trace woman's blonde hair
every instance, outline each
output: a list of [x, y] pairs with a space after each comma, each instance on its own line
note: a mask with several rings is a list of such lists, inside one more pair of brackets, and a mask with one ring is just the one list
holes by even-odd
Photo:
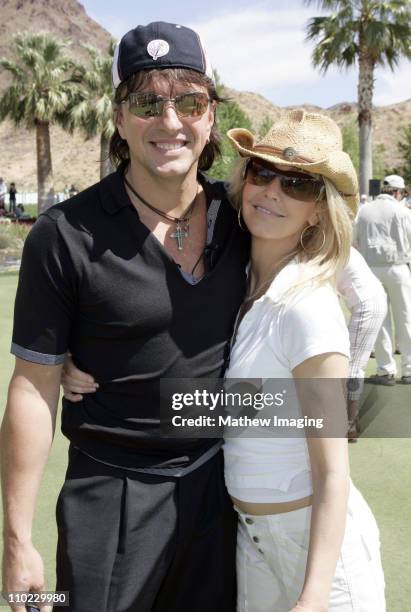
[[[326, 177], [322, 177], [325, 187], [325, 198], [319, 200], [317, 209], [318, 223], [310, 229], [305, 229], [303, 238], [297, 245], [295, 251], [289, 255], [296, 256], [302, 265], [300, 280], [291, 290], [292, 293], [298, 288], [309, 283], [317, 286], [329, 282], [335, 285], [337, 275], [344, 269], [349, 257], [352, 238], [352, 226], [351, 213], [343, 198], [333, 184]], [[244, 173], [246, 163], [248, 158], [241, 158], [234, 168], [229, 185], [228, 193], [231, 203], [240, 215], [245, 182]]]

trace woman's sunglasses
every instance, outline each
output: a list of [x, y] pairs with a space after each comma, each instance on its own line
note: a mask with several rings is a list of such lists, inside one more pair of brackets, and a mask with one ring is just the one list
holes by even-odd
[[129, 112], [135, 116], [143, 119], [147, 119], [163, 115], [165, 104], [171, 102], [178, 116], [183, 117], [198, 117], [203, 115], [207, 110], [210, 100], [207, 94], [200, 92], [187, 93], [173, 98], [165, 98], [154, 93], [140, 93], [136, 92], [130, 94], [122, 103], [128, 101], [129, 107]]
[[277, 177], [280, 179], [281, 191], [286, 195], [300, 201], [319, 200], [324, 190], [324, 182], [301, 173], [289, 171], [284, 171], [267, 162], [262, 161], [255, 158], [250, 158], [245, 165], [243, 178], [248, 183], [252, 185], [264, 187], [268, 185]]

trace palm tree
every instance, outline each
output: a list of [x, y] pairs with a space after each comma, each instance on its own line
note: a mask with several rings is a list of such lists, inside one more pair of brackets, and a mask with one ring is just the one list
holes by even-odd
[[0, 68], [9, 72], [12, 78], [12, 83], [5, 91], [0, 99], [0, 120], [10, 117], [16, 125], [23, 124], [29, 129], [36, 129], [38, 200], [38, 212], [40, 213], [53, 203], [54, 194], [50, 140], [50, 124], [57, 121], [67, 106], [73, 93], [73, 85], [66, 80], [68, 71], [72, 68], [72, 62], [62, 53], [67, 44], [59, 41], [47, 33], [25, 34], [15, 35], [14, 44], [15, 59], [0, 58]]
[[374, 73], [377, 65], [387, 65], [393, 71], [402, 56], [411, 59], [411, 9], [410, 0], [304, 0], [307, 5], [316, 4], [323, 9], [333, 11], [331, 15], [315, 17], [309, 20], [306, 30], [308, 40], [315, 40], [317, 44], [313, 53], [313, 63], [325, 73], [330, 66], [334, 64], [341, 68], [347, 68], [358, 62], [359, 71], [358, 84], [358, 118], [360, 133], [360, 185], [361, 193], [368, 193], [369, 179], [373, 177], [372, 166], [372, 106], [374, 83]]
[[77, 65], [73, 73], [72, 80], [79, 85], [79, 98], [68, 111], [63, 125], [71, 131], [77, 127], [83, 129], [88, 139], [100, 134], [100, 177], [102, 178], [113, 171], [113, 167], [109, 158], [109, 142], [114, 129], [112, 103], [113, 89], [111, 71], [116, 42], [113, 38], [110, 42], [107, 54], [103, 55], [99, 50], [90, 45], [83, 45], [88, 52], [91, 60], [91, 68], [81, 65]]

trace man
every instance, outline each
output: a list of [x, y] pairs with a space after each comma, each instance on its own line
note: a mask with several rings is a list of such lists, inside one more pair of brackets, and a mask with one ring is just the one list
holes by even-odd
[[[395, 328], [395, 333], [401, 354], [402, 383], [411, 384], [411, 219], [410, 212], [399, 203], [403, 197], [405, 186], [403, 178], [396, 174], [385, 177], [381, 194], [374, 201], [364, 205], [360, 208], [355, 227], [355, 240], [361, 253], [386, 290], [391, 307]], [[390, 386], [395, 385], [396, 363], [393, 353], [391, 329], [391, 314], [389, 310], [375, 344], [375, 354], [377, 365], [377, 374], [371, 377], [370, 382]]]
[[112, 155], [123, 162], [117, 172], [66, 202], [56, 205], [41, 216], [26, 241], [16, 302], [12, 352], [17, 356], [2, 433], [3, 488], [5, 503], [5, 591], [42, 589], [43, 564], [31, 541], [31, 526], [39, 483], [50, 448], [55, 422], [62, 362], [69, 348], [76, 363], [94, 375], [99, 384], [98, 392], [73, 409], [64, 401], [61, 429], [71, 442], [66, 480], [58, 500], [57, 590], [70, 593], [70, 611], [201, 612], [235, 610], [235, 518], [223, 483], [221, 440], [208, 439], [166, 439], [159, 436], [159, 382], [161, 378], [221, 377], [233, 323], [244, 294], [248, 241], [237, 225], [235, 212], [228, 204], [223, 184], [208, 180], [198, 171], [209, 169], [219, 146], [214, 121], [218, 99], [207, 58], [197, 33], [182, 26], [159, 22], [131, 29], [120, 41], [113, 64], [117, 129], [112, 141]]

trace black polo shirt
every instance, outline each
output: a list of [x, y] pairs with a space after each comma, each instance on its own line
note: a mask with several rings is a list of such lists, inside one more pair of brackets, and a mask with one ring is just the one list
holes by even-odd
[[73, 404], [63, 399], [62, 432], [79, 448], [102, 461], [131, 468], [173, 468], [190, 465], [216, 441], [161, 438], [159, 431], [159, 382], [161, 378], [219, 377], [223, 375], [225, 353], [236, 314], [245, 292], [245, 266], [248, 259], [248, 238], [238, 227], [235, 211], [228, 204], [224, 184], [200, 175], [208, 205], [208, 233], [205, 276], [196, 285], [187, 281], [177, 265], [140, 219], [125, 190], [120, 170], [73, 198], [49, 209], [39, 217], [25, 243], [15, 306], [12, 353], [23, 359], [41, 364], [59, 364], [69, 349], [77, 366], [93, 375], [100, 385], [97, 393], [85, 395], [82, 402]]

